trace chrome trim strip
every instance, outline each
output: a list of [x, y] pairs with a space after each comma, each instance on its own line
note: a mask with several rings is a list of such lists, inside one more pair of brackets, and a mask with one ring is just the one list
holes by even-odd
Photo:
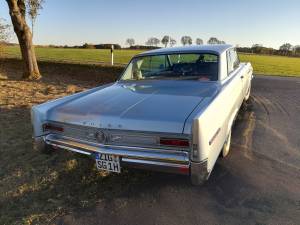
[[71, 151], [78, 153], [84, 154], [86, 155], [90, 155], [93, 154], [85, 151], [78, 150], [70, 147], [60, 145], [53, 143], [49, 143], [47, 140], [46, 143], [58, 148], [61, 148]]
[[180, 174], [184, 175], [188, 175], [190, 172], [190, 164], [178, 164], [162, 162], [152, 161], [144, 160], [140, 160], [123, 158], [122, 157], [121, 166], [125, 164], [125, 166], [131, 167], [133, 168], [150, 170], [154, 171], [158, 171], [163, 172]]
[[189, 168], [189, 164], [182, 164], [184, 165], [171, 163], [164, 162], [160, 162], [147, 160], [133, 159], [126, 158], [122, 158], [122, 162], [125, 161], [123, 162], [134, 163], [142, 164], [153, 165], [161, 166], [174, 167], [181, 168], [186, 167], [184, 168]]
[[185, 165], [189, 164], [189, 156], [188, 152], [178, 151], [163, 151], [160, 149], [138, 149], [137, 147], [131, 148], [126, 147], [106, 146], [102, 146], [98, 144], [81, 142], [65, 138], [57, 135], [49, 134], [44, 139], [47, 144], [60, 148], [88, 155], [90, 155], [93, 153], [102, 153], [116, 155], [130, 159], [134, 159], [151, 161], [166, 162], [180, 164], [185, 164]]
[[218, 128], [214, 135], [212, 137], [209, 142], [209, 145], [211, 145], [219, 133], [221, 129], [222, 128]]

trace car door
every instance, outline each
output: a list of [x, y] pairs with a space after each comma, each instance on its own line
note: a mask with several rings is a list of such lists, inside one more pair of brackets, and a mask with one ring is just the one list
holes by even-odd
[[[213, 123], [221, 129], [214, 129], [217, 134], [214, 142], [210, 145], [208, 153], [208, 169], [211, 171], [219, 155], [223, 145], [231, 128], [234, 119], [240, 107], [242, 100], [242, 94], [243, 82], [240, 76], [241, 65], [237, 63], [235, 55], [233, 49], [229, 49], [226, 53], [227, 73], [227, 77], [223, 81], [223, 87], [221, 92], [215, 100], [211, 104], [210, 110], [211, 114], [218, 115], [218, 118], [215, 118]], [[216, 133], [210, 133], [210, 140]], [[210, 123], [212, 123], [212, 118], [210, 118]]]
[[238, 109], [240, 105], [243, 100], [245, 89], [245, 81], [243, 73], [241, 64], [240, 64], [238, 56], [235, 50], [236, 49], [229, 49], [227, 52], [227, 60], [228, 76], [232, 78], [229, 79], [231, 80], [230, 84], [233, 91], [231, 94], [231, 97], [234, 102], [234, 107]]
[[234, 56], [235, 64], [240, 66], [241, 67], [242, 67], [240, 71], [239, 70], [240, 75], [239, 75], [241, 79], [242, 83], [242, 100], [247, 93], [250, 85], [252, 72], [252, 68], [250, 68], [248, 67], [250, 66], [245, 63], [241, 64], [237, 53], [235, 48], [233, 54]]

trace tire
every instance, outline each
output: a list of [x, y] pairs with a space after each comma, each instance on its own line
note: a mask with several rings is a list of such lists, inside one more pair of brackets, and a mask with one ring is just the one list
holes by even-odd
[[230, 128], [229, 134], [228, 134], [222, 149], [222, 157], [224, 158], [228, 155], [230, 151], [231, 139], [231, 130]]

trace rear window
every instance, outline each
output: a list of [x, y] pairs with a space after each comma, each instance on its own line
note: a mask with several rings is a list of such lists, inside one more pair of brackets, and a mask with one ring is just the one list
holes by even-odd
[[205, 53], [193, 53], [189, 54], [167, 54], [159, 55], [143, 56], [135, 58], [131, 61], [124, 73], [121, 80], [133, 80], [156, 79], [171, 79], [182, 80], [189, 79], [207, 81], [214, 81], [218, 80], [218, 63], [219, 59], [217, 55]]

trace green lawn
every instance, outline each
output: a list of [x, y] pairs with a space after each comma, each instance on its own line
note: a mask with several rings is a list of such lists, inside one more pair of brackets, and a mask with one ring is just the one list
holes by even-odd
[[[38, 60], [45, 61], [68, 62], [80, 63], [85, 64], [90, 63], [94, 64], [101, 63], [109, 63], [111, 59], [110, 53], [110, 49], [76, 49], [66, 48], [68, 49], [60, 48], [53, 48], [37, 47], [36, 52]], [[143, 51], [139, 50], [114, 50], [114, 62], [117, 64], [127, 64], [131, 57], [136, 54]], [[10, 46], [5, 49], [5, 55], [10, 58], [21, 58], [19, 47], [17, 46]]]
[[240, 58], [241, 61], [246, 62], [251, 62], [254, 68], [254, 73], [257, 74], [277, 75], [288, 76], [296, 76], [300, 77], [300, 58], [287, 57], [281, 56], [271, 56], [261, 55], [243, 54], [239, 54]]
[[[69, 62], [85, 64], [110, 63], [110, 50], [88, 49], [74, 49], [52, 48], [45, 48], [37, 47], [36, 51], [38, 59], [42, 61], [48, 61]], [[289, 75], [294, 76], [300, 76], [300, 58], [296, 58], [277, 56], [254, 55], [250, 54], [239, 54], [241, 61], [251, 62], [254, 68], [254, 74], [280, 75], [287, 76]], [[115, 50], [115, 55], [114, 60], [116, 64], [126, 64], [130, 59], [133, 55], [143, 51], [139, 50]], [[20, 58], [20, 49], [16, 46], [11, 46], [6, 48], [5, 52], [7, 57], [14, 58]]]

